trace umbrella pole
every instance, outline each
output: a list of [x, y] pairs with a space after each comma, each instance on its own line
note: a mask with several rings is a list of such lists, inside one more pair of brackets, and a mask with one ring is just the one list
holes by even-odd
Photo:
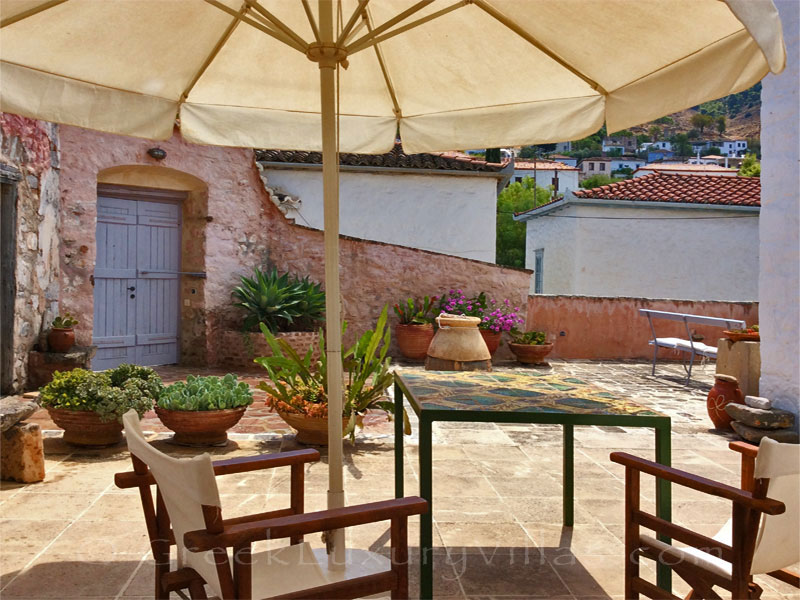
[[[328, 509], [344, 507], [342, 421], [343, 387], [341, 343], [341, 310], [339, 268], [339, 166], [337, 142], [338, 126], [336, 115], [335, 69], [338, 63], [334, 50], [329, 57], [323, 49], [323, 55], [319, 61], [320, 75], [323, 173], [325, 274], [326, 304], [326, 344], [327, 366], [329, 480], [328, 499]], [[333, 45], [333, 2], [329, 0], [319, 0], [319, 28], [323, 45]], [[329, 533], [333, 549], [328, 556], [330, 569], [343, 569], [345, 564], [345, 550], [344, 529], [338, 529]]]

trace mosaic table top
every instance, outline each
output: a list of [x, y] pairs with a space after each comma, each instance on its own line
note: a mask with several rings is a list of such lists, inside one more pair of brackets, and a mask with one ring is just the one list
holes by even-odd
[[518, 373], [510, 372], [495, 373], [483, 371], [459, 372], [429, 371], [421, 369], [404, 369], [394, 373], [422, 410], [450, 410], [558, 413], [595, 415], [660, 417], [664, 415], [597, 387], [579, 378], [549, 373], [523, 372]]

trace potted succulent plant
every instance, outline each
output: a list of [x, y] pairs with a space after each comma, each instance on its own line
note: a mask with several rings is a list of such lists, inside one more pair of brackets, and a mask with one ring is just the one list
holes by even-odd
[[103, 446], [119, 443], [122, 438], [122, 415], [132, 408], [136, 410], [140, 417], [151, 408], [163, 388], [160, 377], [150, 368], [124, 364], [114, 369], [102, 372], [92, 372], [81, 368], [63, 372], [56, 371], [51, 382], [41, 388], [39, 398], [40, 404], [47, 409], [53, 421], [64, 430], [63, 439], [68, 443], [87, 446]]
[[[302, 357], [284, 340], [277, 338], [263, 325], [262, 331], [272, 351], [272, 356], [255, 359], [267, 372], [267, 379], [258, 386], [268, 394], [267, 404], [298, 432], [296, 438], [301, 443], [324, 445], [328, 443], [327, 361], [324, 349], [324, 334], [320, 331], [320, 358], [314, 365], [311, 348]], [[368, 410], [378, 409], [394, 415], [394, 404], [384, 395], [393, 380], [389, 367], [391, 359], [386, 356], [390, 340], [390, 332], [387, 326], [388, 310], [385, 306], [374, 330], [368, 330], [349, 348], [342, 347], [345, 395], [342, 416], [343, 435], [354, 441], [356, 426], [363, 426], [363, 417]], [[404, 415], [407, 430], [408, 421]], [[346, 327], [343, 322], [343, 333]]]
[[48, 348], [52, 352], [64, 353], [69, 351], [74, 344], [75, 340], [74, 326], [79, 322], [67, 312], [64, 316], [59, 315], [54, 319], [47, 337]]
[[188, 376], [186, 381], [177, 382], [165, 388], [161, 394], [156, 405], [155, 411], [163, 425], [175, 433], [172, 440], [176, 444], [193, 446], [222, 445], [227, 444], [227, 430], [235, 426], [242, 417], [246, 409], [253, 401], [252, 393], [247, 383], [239, 381], [235, 375], [228, 374], [223, 377], [211, 376]]
[[287, 340], [301, 355], [310, 347], [316, 350], [318, 343], [317, 330], [320, 324], [324, 322], [325, 294], [319, 283], [288, 273], [281, 273], [274, 267], [266, 270], [256, 269], [252, 277], [241, 276], [240, 285], [233, 289], [234, 306], [243, 309], [244, 315], [241, 332], [222, 330], [220, 344], [224, 349], [214, 364], [236, 367], [252, 366], [252, 359], [271, 352], [259, 331], [261, 322], [276, 336]]
[[541, 331], [532, 331], [522, 332], [515, 328], [510, 330], [511, 342], [508, 344], [510, 349], [518, 361], [525, 364], [540, 364], [544, 362], [544, 358], [553, 350], [553, 343], [548, 343], [546, 337], [546, 333]]
[[434, 304], [437, 300], [436, 295], [432, 298], [425, 296], [422, 301], [409, 298], [403, 303], [394, 304], [394, 310], [399, 320], [395, 328], [395, 334], [399, 350], [404, 357], [413, 360], [424, 360], [429, 346], [434, 336], [433, 318], [431, 312]]
[[519, 314], [519, 307], [512, 308], [508, 298], [499, 304], [496, 300], [489, 300], [484, 291], [474, 297], [469, 298], [459, 289], [451, 289], [448, 294], [443, 296], [440, 302], [440, 311], [452, 314], [457, 314], [481, 318], [479, 330], [489, 351], [493, 355], [499, 347], [503, 333], [508, 331], [520, 324], [524, 323], [524, 319]]

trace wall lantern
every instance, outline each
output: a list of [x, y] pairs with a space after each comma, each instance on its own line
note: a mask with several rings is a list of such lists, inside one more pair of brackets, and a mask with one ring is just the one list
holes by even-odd
[[154, 147], [147, 150], [147, 154], [153, 158], [157, 160], [163, 160], [167, 155], [166, 151], [158, 147]]

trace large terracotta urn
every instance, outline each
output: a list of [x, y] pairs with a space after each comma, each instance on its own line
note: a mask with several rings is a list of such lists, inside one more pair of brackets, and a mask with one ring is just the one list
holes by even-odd
[[398, 324], [395, 328], [395, 338], [397, 342], [399, 350], [404, 357], [411, 360], [424, 360], [427, 354], [428, 348], [434, 336], [434, 328], [432, 323], [424, 324]]
[[79, 446], [107, 446], [116, 444], [122, 441], [123, 424], [116, 420], [108, 421], [101, 420], [100, 415], [93, 411], [78, 411], [60, 408], [47, 407], [48, 413], [55, 424], [64, 430], [63, 439], [67, 443]]
[[725, 406], [732, 403], [744, 404], [744, 396], [738, 384], [738, 380], [733, 376], [721, 374], [715, 375], [715, 383], [709, 392], [707, 398], [707, 408], [708, 414], [716, 429], [725, 430], [732, 430], [731, 423], [732, 419], [725, 410]]
[[178, 445], [193, 446], [224, 446], [228, 441], [227, 430], [235, 426], [245, 413], [247, 407], [241, 407], [229, 409], [201, 411], [175, 410], [166, 409], [156, 406], [155, 411], [164, 426], [173, 431], [174, 435], [170, 441]]
[[498, 349], [501, 342], [502, 332], [496, 332], [491, 330], [485, 329], [479, 329], [480, 333], [484, 340], [489, 351], [492, 356], [495, 354]]
[[491, 370], [491, 355], [478, 327], [481, 320], [476, 317], [468, 317], [443, 313], [436, 319], [439, 327], [428, 349], [425, 365], [426, 370], [463, 371], [461, 370]]

